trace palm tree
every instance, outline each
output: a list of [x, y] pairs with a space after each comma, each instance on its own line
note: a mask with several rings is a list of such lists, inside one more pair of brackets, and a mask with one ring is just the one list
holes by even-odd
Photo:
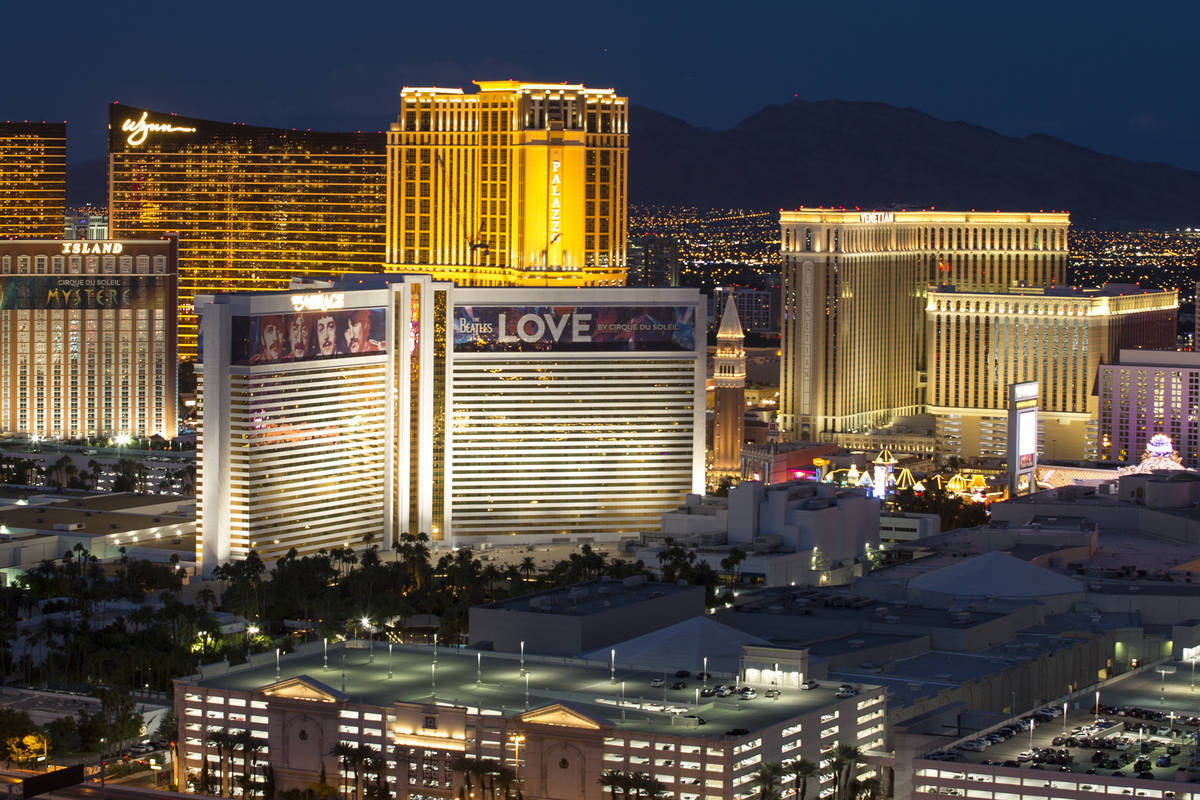
[[852, 783], [854, 782], [858, 765], [861, 761], [861, 750], [857, 746], [839, 743], [834, 750], [833, 764], [835, 769], [835, 800], [854, 800]]
[[536, 563], [534, 557], [528, 556], [521, 560], [519, 568], [527, 581], [532, 573], [536, 571]]
[[244, 793], [246, 797], [252, 797], [254, 792], [253, 776], [257, 753], [264, 747], [265, 743], [257, 738], [248, 730], [242, 730], [233, 735], [234, 742], [242, 749]]
[[610, 792], [613, 799], [616, 800], [619, 790], [624, 792], [627, 797], [628, 791], [628, 780], [626, 774], [622, 771], [611, 769], [605, 769], [600, 776], [598, 781], [604, 789]]
[[340, 766], [339, 782], [342, 792], [344, 798], [347, 794], [348, 784], [345, 774], [349, 772], [354, 763], [357, 749], [355, 746], [345, 742], [339, 742], [333, 746], [330, 754], [338, 758]]
[[759, 792], [759, 800], [780, 800], [781, 795], [780, 784], [783, 769], [779, 763], [763, 762], [755, 775], [753, 780]]
[[230, 768], [226, 761], [231, 760], [234, 744], [231, 734], [221, 731], [215, 731], [208, 734], [206, 741], [208, 745], [216, 749], [219, 757], [220, 781], [218, 797], [232, 796], [232, 785], [229, 779]]
[[881, 780], [877, 777], [872, 777], [860, 781], [856, 781], [857, 787], [855, 794], [861, 800], [876, 800], [880, 792], [881, 786]]
[[785, 764], [795, 781], [793, 796], [796, 800], [805, 800], [806, 796], [808, 779], [816, 775], [818, 770], [818, 765], [803, 758], [799, 758]]

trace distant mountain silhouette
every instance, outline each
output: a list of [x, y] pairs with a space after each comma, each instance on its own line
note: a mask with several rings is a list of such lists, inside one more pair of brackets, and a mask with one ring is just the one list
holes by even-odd
[[630, 199], [637, 203], [773, 209], [823, 205], [852, 208], [935, 207], [948, 210], [1069, 210], [1075, 226], [1107, 228], [1192, 226], [1200, 224], [1200, 173], [1161, 164], [1136, 162], [1092, 151], [1045, 135], [1010, 137], [971, 123], [941, 121], [917, 110], [878, 103], [796, 100], [785, 105], [770, 105], [728, 130], [714, 132], [638, 105], [631, 108]]
[[[1092, 151], [1045, 135], [1010, 137], [977, 125], [939, 120], [917, 110], [876, 103], [795, 100], [785, 105], [770, 105], [728, 130], [713, 131], [635, 104], [631, 109], [630, 196], [635, 203], [773, 209], [812, 205], [877, 208], [934, 206], [948, 210], [1070, 210], [1075, 226], [1106, 228], [1200, 226], [1200, 172], [1154, 163], [1137, 162]], [[68, 166], [68, 204], [107, 203], [107, 159], [95, 159]]]

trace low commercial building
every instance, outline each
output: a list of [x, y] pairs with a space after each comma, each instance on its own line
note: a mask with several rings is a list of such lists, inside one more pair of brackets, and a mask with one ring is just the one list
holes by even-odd
[[189, 498], [125, 493], [70, 496], [55, 495], [18, 498], [0, 507], [0, 573], [0, 585], [6, 585], [45, 560], [57, 560], [78, 544], [102, 561], [120, 557], [123, 550], [126, 556], [167, 563], [174, 555], [183, 570], [192, 567], [195, 542], [194, 502]]
[[[744, 581], [769, 585], [839, 585], [862, 573], [873, 552], [879, 549], [880, 502], [864, 490], [802, 480], [767, 485], [757, 481], [745, 481], [730, 489], [728, 497], [689, 495], [683, 507], [663, 514], [661, 532], [645, 536], [646, 547], [638, 552], [638, 558], [654, 570], [659, 565], [658, 555], [667, 545], [667, 540], [694, 548], [697, 558], [721, 573], [735, 572]], [[721, 564], [737, 549], [740, 560], [732, 569]]]
[[[883, 746], [885, 735], [884, 690], [864, 682], [853, 695], [829, 687], [764, 696], [784, 676], [806, 669], [803, 652], [749, 648], [736, 682], [756, 688], [759, 697], [699, 697], [706, 680], [694, 678], [686, 688], [652, 685], [661, 673], [557, 658], [413, 647], [338, 648], [324, 655], [318, 642], [276, 661], [272, 653], [232, 670], [223, 666], [175, 682], [175, 708], [179, 721], [177, 783], [213, 793], [245, 777], [260, 787], [269, 765], [277, 793], [322, 782], [351, 787], [346, 794], [361, 798], [369, 784], [400, 800], [458, 797], [466, 779], [464, 759], [489, 759], [512, 770], [511, 784], [530, 800], [601, 800], [609, 796], [599, 778], [605, 770], [648, 774], [663, 784], [671, 800], [743, 800], [757, 795], [754, 777], [763, 763], [803, 758], [826, 767], [810, 780], [810, 792], [823, 797], [833, 792], [834, 776], [827, 763], [836, 744], [854, 744], [867, 754]], [[248, 731], [253, 750], [251, 770], [215, 746], [210, 733]], [[378, 756], [358, 768], [333, 754], [343, 742]], [[735, 676], [713, 675], [706, 684], [735, 683]], [[857, 774], [861, 780], [875, 775], [875, 768], [864, 763]], [[785, 793], [794, 785], [790, 776], [783, 783]]]
[[703, 615], [705, 608], [704, 587], [648, 582], [641, 575], [620, 582], [603, 579], [543, 591], [472, 607], [470, 613], [471, 645], [503, 651], [573, 656]]

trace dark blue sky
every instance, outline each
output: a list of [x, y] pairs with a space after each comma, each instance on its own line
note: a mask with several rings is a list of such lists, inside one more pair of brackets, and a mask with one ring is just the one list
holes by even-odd
[[1200, 10], [1196, 3], [1037, 3], [713, 2], [449, 2], [416, 4], [395, 2], [165, 2], [153, 0], [16, 4], [5, 9], [5, 44], [0, 49], [0, 119], [67, 119], [71, 162], [103, 156], [107, 103], [113, 99], [196, 117], [315, 129], [384, 129], [394, 115], [398, 91], [403, 84], [467, 86], [472, 78], [518, 78], [612, 86], [636, 102], [701, 125], [725, 129], [765, 105], [799, 98], [881, 101], [920, 109], [940, 118], [978, 123], [1015, 136], [1039, 131], [1109, 153], [1200, 169], [1198, 105], [1195, 101]]

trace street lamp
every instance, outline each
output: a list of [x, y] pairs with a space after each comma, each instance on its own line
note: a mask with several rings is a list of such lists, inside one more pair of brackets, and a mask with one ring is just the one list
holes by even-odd
[[521, 743], [525, 741], [526, 737], [520, 734], [509, 735], [508, 739], [514, 746], [514, 779], [518, 784], [520, 780], [519, 772], [521, 763], [519, 753]]

